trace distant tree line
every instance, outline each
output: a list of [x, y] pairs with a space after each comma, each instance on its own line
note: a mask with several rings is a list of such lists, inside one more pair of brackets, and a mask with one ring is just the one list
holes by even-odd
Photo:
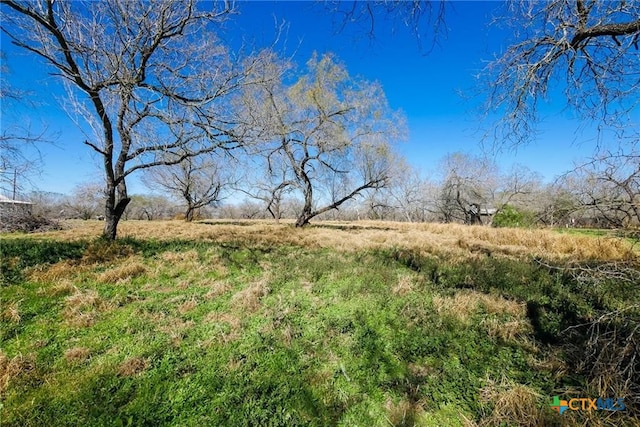
[[[638, 158], [623, 154], [603, 153], [600, 157], [586, 161], [551, 183], [544, 183], [540, 175], [519, 165], [504, 172], [488, 158], [453, 152], [440, 161], [437, 174], [427, 177], [400, 158], [394, 164], [386, 185], [352, 198], [337, 209], [331, 209], [317, 215], [318, 220], [378, 220], [412, 222], [437, 222], [504, 227], [566, 227], [631, 228], [640, 226], [639, 216], [640, 178]], [[246, 219], [297, 220], [305, 205], [303, 193], [284, 192], [275, 200], [272, 192], [261, 192], [261, 187], [256, 187], [253, 192], [239, 185], [243, 180], [230, 175], [222, 179], [217, 165], [210, 164], [198, 170], [208, 183], [202, 188], [198, 182], [193, 183], [194, 198], [205, 200], [197, 195], [198, 188], [211, 193], [211, 181], [217, 195], [212, 201], [194, 207], [181, 191], [132, 195], [122, 220], [209, 219]], [[34, 204], [33, 213], [55, 219], [101, 219], [104, 198], [101, 183], [87, 183], [76, 187], [69, 195], [40, 192], [31, 193], [28, 197]], [[158, 176], [154, 174], [146, 183], [150, 190], [157, 189]], [[174, 173], [185, 171], [177, 164]], [[329, 199], [321, 200], [317, 203], [324, 205]]]

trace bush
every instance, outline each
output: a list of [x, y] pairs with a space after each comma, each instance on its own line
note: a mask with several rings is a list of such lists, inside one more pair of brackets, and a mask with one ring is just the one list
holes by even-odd
[[529, 227], [535, 225], [535, 215], [531, 212], [518, 210], [510, 205], [506, 205], [503, 209], [498, 212], [495, 216], [492, 223], [496, 227]]

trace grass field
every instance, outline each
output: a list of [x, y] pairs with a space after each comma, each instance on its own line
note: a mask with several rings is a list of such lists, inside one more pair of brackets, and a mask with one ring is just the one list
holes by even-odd
[[[329, 222], [298, 230], [287, 224], [251, 221], [167, 222], [123, 222], [116, 244], [99, 240], [101, 222], [70, 222], [66, 230], [27, 236], [14, 234], [2, 236], [2, 283], [0, 289], [0, 426], [99, 425], [249, 426], [334, 425], [352, 426], [637, 425], [640, 409], [638, 376], [640, 359], [640, 284], [637, 249], [627, 240], [605, 236], [563, 234], [544, 230], [498, 229], [452, 225], [369, 222], [345, 223]], [[624, 398], [625, 411], [567, 411], [559, 416], [549, 406], [556, 394], [563, 398]]]

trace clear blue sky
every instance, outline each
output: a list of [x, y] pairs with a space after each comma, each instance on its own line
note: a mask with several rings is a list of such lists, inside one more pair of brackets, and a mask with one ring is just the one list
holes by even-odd
[[[409, 139], [400, 145], [399, 150], [427, 176], [434, 173], [439, 160], [448, 153], [456, 151], [480, 153], [477, 110], [478, 99], [466, 99], [460, 93], [470, 95], [479, 89], [475, 77], [492, 57], [504, 48], [509, 35], [498, 29], [488, 29], [487, 24], [500, 2], [452, 2], [447, 10], [446, 20], [447, 34], [440, 37], [438, 45], [426, 54], [409, 32], [383, 19], [376, 21], [376, 40], [370, 40], [356, 25], [336, 34], [336, 21], [315, 2], [292, 2], [250, 1], [238, 3], [240, 15], [234, 16], [222, 38], [236, 46], [242, 38], [261, 46], [273, 42], [276, 22], [287, 24], [278, 48], [303, 65], [313, 52], [333, 52], [345, 63], [350, 73], [381, 82], [392, 107], [403, 110], [408, 118]], [[56, 143], [39, 146], [45, 164], [40, 175], [33, 178], [39, 190], [66, 193], [79, 183], [100, 180], [102, 172], [99, 161], [82, 142], [85, 138], [60, 107], [64, 94], [59, 81], [47, 75], [47, 68], [32, 56], [19, 52], [2, 38], [2, 46], [11, 72], [8, 77], [12, 84], [31, 90], [34, 104], [10, 111], [3, 111], [2, 126], [7, 127], [28, 117], [34, 130], [46, 124]], [[587, 131], [576, 133], [581, 124], [569, 119], [570, 112], [562, 111], [563, 104], [544, 104], [546, 117], [540, 127], [541, 133], [534, 144], [501, 154], [497, 161], [506, 168], [515, 161], [541, 173], [548, 182], [572, 166], [572, 162], [592, 153], [595, 135]], [[130, 193], [138, 193], [148, 191], [136, 180], [129, 179]]]

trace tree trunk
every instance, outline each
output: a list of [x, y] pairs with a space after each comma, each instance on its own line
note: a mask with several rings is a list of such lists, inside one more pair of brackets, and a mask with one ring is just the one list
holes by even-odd
[[109, 240], [115, 240], [116, 238], [118, 224], [127, 206], [131, 199], [129, 198], [122, 198], [114, 208], [113, 204], [114, 198], [109, 198], [108, 196], [105, 208], [105, 224], [102, 236]]
[[304, 175], [305, 186], [304, 197], [305, 195], [304, 205], [302, 211], [298, 217], [295, 226], [298, 227], [302, 227], [309, 224], [309, 220], [313, 217], [312, 212], [313, 195], [313, 191], [310, 180]]
[[192, 222], [192, 221], [194, 217], [195, 208], [189, 206], [185, 214], [185, 221], [188, 222]]
[[298, 218], [295, 224], [295, 227], [302, 227], [308, 224], [311, 217], [308, 215], [304, 213], [302, 213]]
[[[131, 200], [127, 195], [126, 186], [122, 181], [117, 187], [111, 183], [107, 184], [106, 198], [105, 203], [105, 223], [102, 236], [106, 239], [115, 241], [117, 233], [117, 226], [124, 213], [127, 206]], [[119, 199], [116, 204], [116, 192]]]

